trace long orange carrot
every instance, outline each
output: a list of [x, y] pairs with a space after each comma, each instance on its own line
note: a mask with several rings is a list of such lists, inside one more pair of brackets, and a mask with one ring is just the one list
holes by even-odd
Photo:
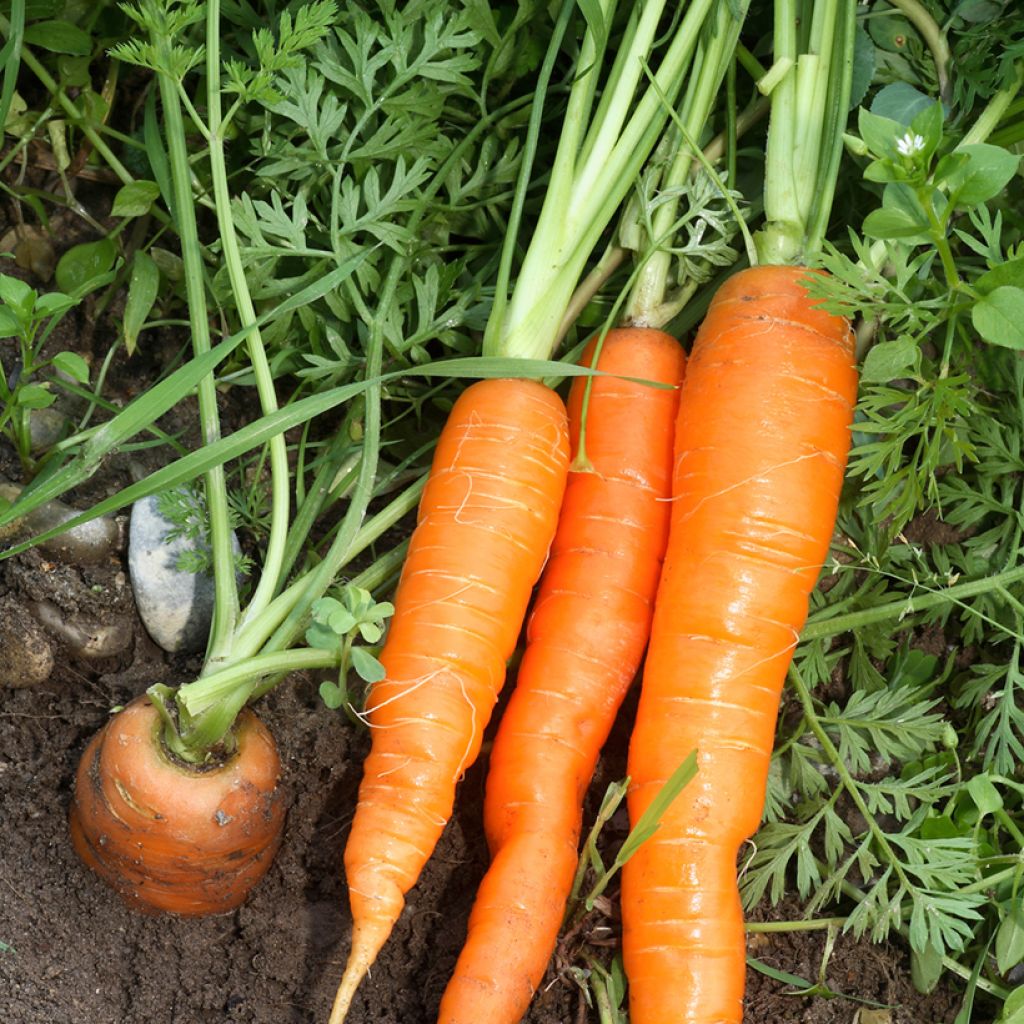
[[[524, 1016], [554, 948], [577, 862], [583, 797], [618, 707], [637, 670], [648, 637], [653, 601], [668, 531], [673, 426], [685, 359], [675, 339], [657, 330], [626, 328], [607, 334], [597, 364], [600, 370], [673, 385], [672, 389], [658, 389], [609, 376], [593, 378], [587, 410], [585, 450], [593, 470], [571, 473], [550, 560], [542, 577], [514, 693], [500, 725], [492, 751], [485, 806], [485, 822], [493, 862], [482, 883], [470, 920], [467, 940], [441, 1004], [439, 1024], [515, 1024]], [[569, 400], [572, 449], [578, 448], [585, 379], [576, 378]], [[594, 343], [584, 353], [582, 364], [591, 366]]]
[[172, 760], [161, 743], [159, 714], [149, 698], [141, 696], [111, 718], [90, 742], [80, 761], [70, 816], [71, 837], [80, 858], [129, 902], [140, 909], [190, 915], [222, 913], [237, 907], [266, 872], [280, 843], [285, 809], [277, 786], [280, 764], [276, 746], [267, 728], [248, 710], [241, 715], [236, 730], [237, 748], [221, 766], [197, 768]]
[[353, 994], [399, 917], [407, 890], [415, 883], [451, 814], [456, 783], [464, 770], [474, 762], [523, 622], [530, 594], [543, 566], [555, 529], [568, 469], [568, 433], [564, 403], [551, 389], [530, 380], [488, 380], [472, 385], [458, 399], [441, 434], [395, 601], [396, 608], [381, 658], [387, 677], [374, 686], [368, 705], [372, 741], [345, 858], [353, 921], [351, 952], [331, 1016], [332, 1024], [343, 1020]]
[[660, 828], [627, 863], [623, 872], [624, 959], [629, 983], [631, 1024], [739, 1024], [742, 1017], [746, 946], [736, 880], [737, 849], [760, 823], [780, 692], [833, 529], [848, 448], [856, 382], [849, 324], [812, 306], [800, 281], [809, 271], [798, 267], [766, 266], [736, 274], [719, 291], [696, 338], [680, 400], [670, 541], [657, 600], [639, 710], [629, 752], [630, 814], [635, 822], [685, 755], [696, 747], [699, 772], [664, 815]]

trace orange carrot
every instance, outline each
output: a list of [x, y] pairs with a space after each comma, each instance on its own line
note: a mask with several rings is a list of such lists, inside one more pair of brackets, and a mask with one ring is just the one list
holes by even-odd
[[[668, 531], [673, 426], [684, 365], [684, 352], [674, 339], [661, 331], [627, 328], [609, 332], [601, 348], [598, 369], [673, 385], [672, 389], [658, 389], [609, 376], [593, 378], [587, 410], [585, 450], [593, 471], [571, 473], [555, 539], [530, 620], [527, 645], [514, 692], [500, 725], [492, 751], [485, 806], [485, 822], [493, 862], [482, 883], [470, 920], [467, 940], [439, 1009], [439, 1024], [516, 1024], [526, 1011], [552, 954], [577, 863], [582, 801], [617, 710], [638, 669], [649, 631], [653, 601]], [[585, 380], [577, 377], [568, 400], [572, 446], [578, 448]], [[591, 342], [581, 362], [591, 365], [594, 346]]]
[[624, 960], [629, 983], [631, 1024], [740, 1024], [745, 970], [744, 928], [736, 881], [737, 849], [760, 823], [780, 692], [832, 534], [848, 449], [856, 383], [850, 325], [812, 306], [800, 281], [809, 271], [798, 267], [766, 266], [738, 273], [720, 289], [696, 338], [680, 400], [670, 541], [658, 594], [638, 714], [629, 752], [630, 815], [636, 821], [686, 754], [696, 747], [699, 773], [670, 807], [657, 831], [626, 864], [623, 873]]
[[551, 389], [530, 380], [485, 380], [471, 386], [458, 398], [441, 435], [395, 600], [395, 611], [381, 657], [387, 677], [373, 687], [368, 704], [372, 741], [345, 858], [353, 920], [351, 952], [331, 1016], [332, 1024], [343, 1020], [353, 994], [397, 921], [407, 892], [418, 877], [451, 814], [457, 780], [474, 761], [523, 623], [530, 594], [543, 566], [555, 529], [568, 469], [568, 433], [564, 403]]
[[194, 916], [226, 912], [238, 906], [267, 871], [280, 842], [285, 810], [277, 785], [281, 765], [272, 736], [251, 711], [243, 711], [236, 727], [237, 749], [222, 765], [198, 769], [172, 759], [161, 744], [161, 717], [148, 697], [140, 697], [114, 716], [90, 741], [80, 762], [70, 816], [72, 843], [83, 861], [138, 909]]

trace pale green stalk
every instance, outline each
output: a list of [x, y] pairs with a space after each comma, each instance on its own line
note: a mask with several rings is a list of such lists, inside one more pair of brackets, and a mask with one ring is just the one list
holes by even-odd
[[581, 95], [567, 120], [567, 129], [560, 142], [547, 198], [523, 263], [511, 302], [497, 324], [489, 324], [484, 348], [485, 354], [527, 358], [548, 356], [553, 351], [564, 312], [589, 255], [649, 155], [669, 115], [663, 98], [674, 104], [713, 0], [697, 0], [690, 4], [653, 79], [633, 108], [633, 92], [645, 71], [648, 52], [653, 43], [662, 4], [654, 3], [645, 7], [618, 73], [617, 87], [611, 101], [600, 106], [578, 157], [576, 146], [582, 129], [575, 119], [577, 109], [587, 109], [588, 75], [576, 80], [572, 91]]
[[[184, 125], [176, 81], [165, 71], [158, 71], [157, 77], [164, 108], [164, 115], [185, 281], [193, 346], [196, 357], [209, 352], [211, 348], [201, 250], [197, 227]], [[215, 591], [215, 604], [206, 664], [218, 663], [229, 650], [239, 609], [224, 466], [215, 466], [205, 473], [206, 498], [210, 521], [210, 542]], [[209, 374], [200, 380], [197, 389], [202, 437], [206, 446], [221, 438], [214, 377]], [[152, 35], [160, 65], [169, 67], [169, 40], [154, 28]], [[151, 5], [154, 26], [159, 24], [160, 13]]]
[[[222, 131], [219, 46], [220, 0], [208, 0], [207, 15], [206, 57], [209, 151], [215, 206], [225, 263], [234, 296], [241, 327], [252, 327], [247, 339], [249, 356], [262, 412], [267, 415], [277, 410], [278, 404], [273, 379], [259, 330], [256, 324], [257, 317], [246, 279], [233, 222]], [[242, 627], [269, 605], [277, 590], [281, 578], [290, 514], [290, 478], [285, 437], [279, 433], [268, 442], [271, 480], [271, 525], [258, 583], [241, 620]]]
[[[717, 7], [714, 29], [707, 44], [702, 43], [694, 59], [693, 69], [678, 116], [681, 124], [677, 131], [679, 143], [671, 163], [659, 184], [660, 192], [682, 188], [688, 179], [697, 156], [689, 143], [699, 139], [713, 107], [732, 58], [747, 5], [742, 3], [737, 17], [728, 4]], [[661, 328], [679, 311], [678, 302], [668, 302], [669, 281], [673, 259], [669, 245], [659, 247], [646, 261], [633, 287], [625, 312], [625, 321], [637, 326]], [[679, 196], [658, 206], [650, 220], [652, 245], [671, 237], [679, 205]]]

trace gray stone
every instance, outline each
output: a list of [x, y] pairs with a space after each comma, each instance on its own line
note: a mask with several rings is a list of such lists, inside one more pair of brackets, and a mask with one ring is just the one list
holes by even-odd
[[0, 687], [18, 688], [35, 686], [47, 681], [54, 667], [54, 655], [47, 635], [22, 604], [10, 596], [3, 596], [0, 601]]
[[132, 625], [126, 617], [120, 616], [107, 623], [103, 623], [78, 615], [68, 617], [51, 601], [39, 601], [32, 604], [31, 609], [36, 618], [49, 630], [65, 643], [74, 655], [89, 659], [97, 659], [113, 657], [125, 651], [132, 641]]
[[55, 408], [50, 407], [30, 411], [29, 428], [32, 455], [39, 455], [51, 449], [62, 437], [67, 427], [68, 423], [66, 416]]
[[[168, 540], [167, 536], [174, 525], [159, 512], [157, 495], [136, 501], [132, 508], [129, 531], [128, 552], [129, 573], [139, 614], [152, 639], [162, 648], [170, 652], [194, 653], [205, 650], [212, 620], [215, 592], [211, 575], [183, 571], [178, 568], [179, 555], [195, 548], [195, 542], [183, 537]], [[233, 538], [235, 549], [239, 550], [237, 539]]]
[[[72, 528], [40, 544], [39, 548], [52, 557], [69, 564], [77, 565], [100, 564], [119, 552], [122, 546], [122, 533], [117, 523], [109, 517], [102, 516]], [[42, 533], [72, 520], [82, 512], [56, 500], [52, 500], [0, 529], [0, 542], [22, 537], [29, 537]], [[13, 502], [19, 497], [22, 488], [0, 478], [0, 498]]]

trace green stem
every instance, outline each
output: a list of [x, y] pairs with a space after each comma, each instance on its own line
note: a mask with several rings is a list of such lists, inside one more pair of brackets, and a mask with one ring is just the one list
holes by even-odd
[[669, 282], [673, 260], [671, 242], [682, 190], [690, 176], [696, 159], [695, 144], [704, 129], [733, 56], [741, 25], [746, 14], [746, 4], [733, 12], [731, 5], [721, 4], [715, 11], [715, 21], [708, 38], [702, 40], [694, 57], [693, 68], [678, 115], [677, 133], [678, 143], [672, 160], [659, 184], [659, 191], [664, 194], [676, 193], [674, 198], [661, 202], [650, 219], [650, 243], [659, 247], [646, 261], [633, 287], [625, 312], [625, 321], [634, 325], [660, 328], [679, 312], [678, 305], [668, 303]]
[[[288, 615], [311, 582], [317, 570], [313, 569], [301, 576], [285, 590], [258, 616], [249, 621], [237, 634], [232, 654], [234, 658], [241, 660], [252, 656], [259, 651]], [[341, 557], [342, 563], [331, 566], [331, 579], [336, 575], [344, 560], [354, 558], [415, 508], [427, 479], [426, 474], [405, 490], [386, 507], [364, 524]]]
[[998, 125], [1007, 110], [1024, 84], [1024, 61], [1015, 65], [1014, 79], [1005, 87], [995, 94], [961, 141], [958, 146], [981, 143], [987, 139]]
[[801, 633], [801, 642], [834, 637], [843, 633], [859, 630], [865, 626], [895, 618], [899, 619], [946, 603], [957, 602], [1024, 580], [1024, 564], [992, 576], [956, 584], [940, 591], [929, 591], [919, 596], [911, 595], [870, 608], [833, 617], [810, 622]]
[[774, 67], [788, 69], [772, 87], [764, 192], [765, 225], [757, 238], [759, 260], [767, 264], [791, 264], [805, 261], [822, 243], [830, 214], [842, 152], [842, 138], [848, 114], [856, 8], [853, 0], [824, 0], [813, 5], [813, 16], [807, 36], [808, 52], [799, 53], [798, 13], [796, 0], [777, 0], [775, 7], [774, 46]]
[[598, 70], [594, 65], [572, 85], [580, 97], [570, 108], [545, 201], [510, 303], [501, 321], [485, 338], [485, 355], [546, 358], [553, 352], [559, 326], [586, 260], [652, 150], [680, 90], [713, 0], [697, 0], [689, 4], [659, 67], [635, 107], [631, 107], [636, 86], [645, 70], [663, 3], [657, 2], [644, 6], [635, 32], [630, 34], [628, 53], [617, 57], [614, 98], [598, 108], [581, 152], [576, 154], [576, 141], [580, 136], [579, 111], [588, 109], [587, 93]]
[[[246, 279], [231, 213], [231, 201], [224, 150], [220, 81], [220, 0], [209, 0], [207, 8], [206, 67], [210, 165], [215, 205], [225, 264], [234, 296], [241, 328], [251, 327], [247, 340], [249, 357], [262, 413], [267, 416], [279, 409], [272, 375], [260, 332], [256, 325], [257, 317]], [[263, 557], [259, 582], [239, 623], [242, 627], [270, 604], [280, 582], [287, 539], [290, 508], [290, 479], [286, 439], [279, 433], [268, 442], [271, 480], [271, 520], [267, 547]]]
[[806, 722], [837, 773], [840, 783], [863, 817], [876, 843], [885, 856], [902, 886], [909, 890], [913, 887], [903, 868], [903, 864], [892, 848], [863, 797], [857, 784], [817, 715], [811, 694], [798, 669], [793, 665], [790, 669], [790, 679], [802, 706]]
[[921, 35], [932, 54], [935, 67], [940, 96], [944, 102], [949, 102], [951, 95], [949, 69], [951, 58], [951, 52], [945, 35], [926, 7], [917, 0], [890, 0], [891, 5], [898, 9], [913, 25]]
[[745, 923], [745, 929], [748, 934], [769, 933], [784, 933], [802, 931], [824, 930], [845, 926], [848, 919], [844, 916], [827, 918], [793, 921], [749, 922]]
[[[177, 218], [194, 354], [199, 357], [211, 349], [201, 249], [198, 234], [184, 124], [175, 80], [161, 71], [157, 76], [162, 100]], [[206, 497], [210, 520], [210, 541], [215, 591], [215, 605], [206, 665], [219, 662], [229, 649], [239, 609], [224, 468], [218, 465], [205, 473]], [[209, 373], [197, 386], [201, 430], [204, 444], [208, 446], [221, 438], [214, 376]], [[163, 62], [169, 59], [170, 40], [153, 29], [153, 42]]]

